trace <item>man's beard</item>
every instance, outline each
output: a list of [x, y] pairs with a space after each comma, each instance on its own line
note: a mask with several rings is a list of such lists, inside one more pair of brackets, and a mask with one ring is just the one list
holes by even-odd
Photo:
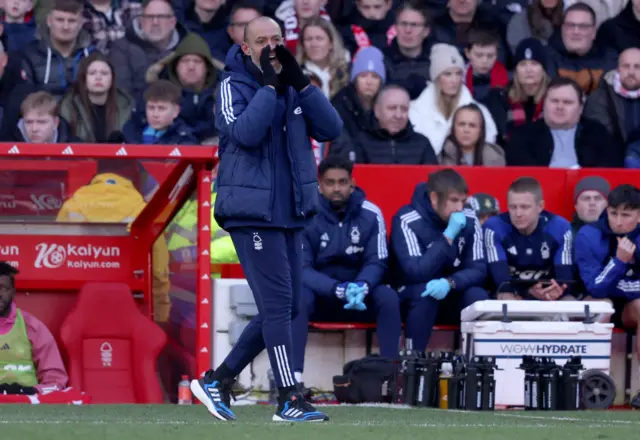
[[7, 317], [10, 312], [13, 301], [13, 298], [9, 298], [7, 302], [4, 305], [2, 309], [0, 309], [0, 317]]
[[630, 87], [627, 86], [624, 81], [621, 80], [621, 83], [625, 90], [630, 91], [636, 91], [640, 89], [640, 81], [634, 81], [632, 86]]

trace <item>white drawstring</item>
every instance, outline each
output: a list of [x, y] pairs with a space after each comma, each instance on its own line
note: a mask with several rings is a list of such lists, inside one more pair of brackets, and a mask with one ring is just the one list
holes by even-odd
[[46, 68], [44, 80], [44, 84], [48, 84], [48, 83], [50, 76], [52, 54], [52, 52], [50, 47], [47, 47], [47, 55]]

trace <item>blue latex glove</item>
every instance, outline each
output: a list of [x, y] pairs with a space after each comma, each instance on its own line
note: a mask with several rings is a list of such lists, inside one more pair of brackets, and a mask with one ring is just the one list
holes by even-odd
[[420, 295], [423, 297], [430, 296], [438, 300], [441, 300], [445, 298], [449, 292], [451, 288], [448, 280], [442, 278], [438, 279], [429, 281], [426, 285], [426, 290]]
[[350, 283], [346, 282], [336, 284], [334, 288], [334, 293], [337, 298], [341, 299], [345, 299], [347, 289]]
[[366, 306], [363, 302], [365, 297], [368, 292], [368, 284], [361, 282], [357, 282], [355, 283], [349, 283], [349, 284], [346, 290], [346, 294], [347, 304], [345, 304], [344, 309], [352, 309], [361, 311], [366, 310]]
[[445, 237], [446, 237], [453, 241], [466, 225], [466, 215], [462, 212], [456, 212], [451, 214], [449, 220], [448, 225], [444, 232]]

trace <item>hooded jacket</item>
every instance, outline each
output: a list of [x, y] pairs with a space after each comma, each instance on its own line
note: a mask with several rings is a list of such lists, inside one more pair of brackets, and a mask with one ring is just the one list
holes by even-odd
[[63, 57], [57, 50], [52, 47], [49, 34], [43, 31], [42, 39], [30, 42], [25, 48], [22, 54], [22, 71], [26, 80], [38, 86], [42, 90], [46, 91], [60, 98], [76, 79], [79, 62], [94, 50], [91, 44], [91, 35], [83, 29], [78, 34], [75, 46], [69, 57]]
[[333, 294], [335, 285], [342, 282], [366, 282], [372, 290], [381, 283], [386, 272], [388, 255], [386, 229], [384, 219], [379, 208], [367, 200], [364, 191], [356, 187], [341, 214], [334, 210], [329, 200], [322, 196], [319, 197], [318, 212], [309, 225], [305, 228], [303, 236], [303, 280], [306, 287], [321, 295], [329, 296]]
[[[195, 11], [195, 1], [182, 0], [173, 3], [176, 5], [175, 12], [178, 19], [184, 26], [188, 32], [192, 32], [200, 36], [207, 44], [210, 50], [209, 57], [213, 57], [217, 63], [221, 64], [231, 46], [230, 38], [227, 33], [228, 18], [229, 10], [222, 4], [208, 23], [203, 23]], [[181, 8], [183, 4], [187, 8]]]
[[615, 69], [617, 65], [617, 56], [615, 52], [608, 48], [601, 46], [595, 42], [589, 52], [583, 55], [579, 55], [568, 52], [562, 39], [559, 30], [550, 38], [547, 48], [548, 58], [548, 71], [551, 77], [558, 76], [568, 77], [576, 81], [582, 88], [587, 95], [595, 90], [604, 74], [610, 70]]
[[[78, 95], [68, 94], [62, 98], [59, 107], [59, 114], [71, 124], [74, 118], [74, 112], [77, 114], [75, 135], [87, 143], [95, 143], [96, 139], [94, 131], [94, 126], [93, 116], [86, 111]], [[116, 87], [116, 124], [113, 131], [121, 131], [126, 123], [130, 118], [134, 104], [133, 99], [127, 94]], [[102, 123], [102, 121], [96, 121], [96, 123]]]
[[[216, 135], [213, 110], [215, 102], [215, 90], [217, 85], [218, 73], [217, 69], [223, 69], [224, 65], [220, 62], [213, 59], [207, 43], [197, 34], [189, 33], [185, 37], [171, 54], [149, 67], [146, 74], [146, 82], [150, 84], [160, 78], [165, 78], [182, 88], [182, 97], [179, 117], [193, 130], [193, 134], [201, 141]], [[195, 90], [184, 88], [177, 74], [177, 65], [183, 55], [198, 55], [204, 60], [206, 67], [204, 86], [201, 90]]]
[[[68, 123], [62, 118], [60, 118], [58, 127], [55, 132], [54, 143], [75, 143], [82, 142], [82, 139], [72, 135]], [[12, 139], [9, 139], [10, 142], [31, 142], [27, 137], [23, 119], [20, 119], [14, 131]]]
[[[217, 179], [218, 193], [215, 209], [215, 218], [223, 228], [238, 226], [268, 226], [285, 227], [289, 225], [304, 226], [311, 215], [315, 212], [317, 200], [317, 168], [309, 137], [321, 142], [333, 140], [340, 134], [343, 124], [338, 114], [319, 89], [311, 85], [299, 92], [289, 86], [285, 87], [281, 96], [272, 88], [261, 85], [262, 79], [258, 69], [248, 70], [253, 64], [242, 52], [239, 46], [234, 45], [227, 55], [225, 77], [216, 98], [216, 122], [219, 132], [219, 151], [220, 165]], [[274, 212], [282, 215], [277, 224], [274, 220]], [[276, 172], [276, 164], [281, 164], [285, 167]]]
[[434, 211], [429, 198], [427, 182], [416, 185], [410, 204], [402, 207], [393, 217], [391, 235], [392, 257], [395, 279], [398, 286], [426, 283], [434, 279], [451, 277], [455, 284], [455, 291], [462, 292], [470, 287], [483, 285], [487, 274], [482, 229], [474, 211], [465, 209], [466, 225], [450, 246], [443, 234], [448, 224]]
[[580, 276], [584, 283], [587, 293], [595, 298], [619, 298], [631, 300], [640, 298], [640, 226], [626, 236], [637, 246], [634, 257], [635, 263], [624, 263], [616, 257], [617, 240], [620, 236], [614, 234], [609, 225], [606, 210], [596, 223], [583, 226], [578, 233], [575, 243], [576, 261]]
[[168, 55], [177, 47], [184, 32], [179, 23], [174, 30], [166, 47], [159, 48], [145, 39], [138, 19], [134, 21], [125, 33], [125, 37], [114, 42], [109, 53], [109, 58], [114, 67], [117, 86], [134, 97], [139, 97], [143, 92], [146, 85], [145, 78], [147, 70], [150, 66]]

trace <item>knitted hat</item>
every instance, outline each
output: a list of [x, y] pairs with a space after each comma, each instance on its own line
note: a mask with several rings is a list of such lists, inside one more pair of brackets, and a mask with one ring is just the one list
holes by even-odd
[[468, 206], [476, 212], [476, 215], [491, 214], [498, 214], [500, 211], [499, 204], [496, 198], [490, 194], [482, 193], [478, 193], [468, 197], [466, 202]]
[[381, 78], [383, 85], [386, 80], [386, 72], [383, 53], [377, 48], [373, 46], [369, 46], [358, 51], [353, 62], [351, 72], [350, 81], [353, 82], [359, 74], [366, 72], [374, 72]]
[[582, 192], [587, 191], [596, 191], [603, 195], [606, 199], [608, 197], [610, 190], [610, 185], [607, 180], [599, 176], [589, 176], [580, 180], [576, 186], [574, 190], [574, 204]]
[[430, 77], [432, 81], [435, 81], [437, 77], [441, 75], [445, 70], [452, 68], [458, 68], [464, 70], [464, 60], [457, 48], [451, 45], [440, 43], [432, 45], [430, 56]]
[[515, 66], [523, 60], [531, 60], [536, 61], [546, 68], [547, 62], [547, 58], [545, 48], [539, 40], [534, 38], [526, 38], [519, 43], [516, 48], [513, 61], [514, 61], [513, 65]]

